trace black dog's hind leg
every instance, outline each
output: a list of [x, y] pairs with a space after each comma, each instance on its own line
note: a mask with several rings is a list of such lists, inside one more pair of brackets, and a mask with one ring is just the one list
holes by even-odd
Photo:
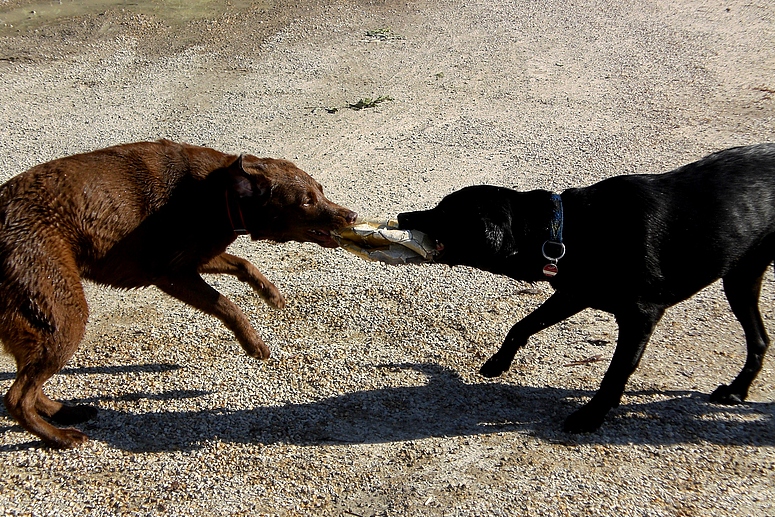
[[514, 325], [507, 335], [499, 351], [490, 358], [480, 369], [480, 374], [486, 377], [496, 377], [508, 370], [518, 350], [527, 343], [529, 337], [538, 332], [570, 317], [588, 307], [579, 303], [574, 299], [557, 291], [539, 307]]
[[[710, 401], [727, 404], [740, 404], [746, 399], [751, 384], [761, 370], [763, 358], [770, 341], [765, 329], [761, 316], [758, 304], [760, 295], [762, 280], [768, 264], [762, 269], [750, 269], [746, 271], [740, 266], [723, 278], [723, 286], [732, 311], [743, 327], [747, 346], [747, 357], [744, 367], [730, 385], [721, 385], [710, 396]], [[749, 271], [759, 271], [758, 274]]]
[[664, 313], [664, 309], [652, 306], [641, 307], [631, 311], [615, 314], [619, 329], [617, 345], [610, 364], [598, 391], [589, 402], [569, 416], [564, 423], [564, 430], [570, 432], [591, 432], [597, 430], [601, 425], [606, 415], [610, 409], [618, 406], [626, 384], [630, 376], [637, 367], [647, 344], [656, 325]]

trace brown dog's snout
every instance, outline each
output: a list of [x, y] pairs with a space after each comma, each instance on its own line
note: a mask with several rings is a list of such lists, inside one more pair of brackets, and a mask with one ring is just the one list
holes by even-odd
[[351, 225], [356, 222], [358, 214], [355, 212], [345, 207], [325, 199], [326, 207], [325, 207], [331, 222], [334, 226], [343, 227]]
[[348, 224], [353, 224], [356, 222], [358, 214], [355, 212], [345, 208], [343, 208], [343, 216], [347, 223]]

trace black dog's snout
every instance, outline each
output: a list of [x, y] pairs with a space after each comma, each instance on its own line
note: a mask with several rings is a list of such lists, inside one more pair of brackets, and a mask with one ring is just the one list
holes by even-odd
[[397, 217], [399, 225], [399, 229], [406, 230], [418, 230], [426, 232], [432, 230], [435, 226], [433, 223], [435, 219], [433, 210], [426, 210], [422, 211], [417, 211], [400, 213]]
[[397, 218], [399, 230], [416, 230], [424, 233], [435, 241], [436, 257], [439, 258], [441, 252], [445, 249], [444, 244], [439, 241], [437, 236], [438, 226], [436, 223], [437, 214], [432, 210], [406, 212], [398, 214]]

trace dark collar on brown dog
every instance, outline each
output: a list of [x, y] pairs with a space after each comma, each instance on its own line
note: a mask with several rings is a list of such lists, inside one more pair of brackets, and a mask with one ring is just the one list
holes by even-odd
[[[228, 188], [225, 193], [226, 199], [226, 204], [227, 214], [234, 233], [238, 235], [245, 235], [249, 234], [243, 216], [238, 199], [234, 199], [234, 195], [230, 195]], [[234, 214], [236, 214], [238, 225], [235, 225], [235, 219]]]

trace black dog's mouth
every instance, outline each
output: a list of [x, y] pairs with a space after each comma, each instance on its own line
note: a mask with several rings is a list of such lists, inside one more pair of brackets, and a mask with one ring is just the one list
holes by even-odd
[[434, 213], [430, 211], [409, 212], [401, 213], [397, 216], [399, 230], [413, 230], [424, 233], [434, 244], [435, 253], [433, 259], [439, 259], [445, 250], [445, 244], [431, 232], [427, 231], [425, 227], [433, 227], [428, 218]]
[[415, 231], [424, 233], [426, 237], [432, 243], [434, 251], [432, 254], [432, 261], [436, 262], [445, 263], [444, 256], [445, 258], [445, 252], [447, 249], [444, 243], [438, 238], [420, 229], [416, 229]]

